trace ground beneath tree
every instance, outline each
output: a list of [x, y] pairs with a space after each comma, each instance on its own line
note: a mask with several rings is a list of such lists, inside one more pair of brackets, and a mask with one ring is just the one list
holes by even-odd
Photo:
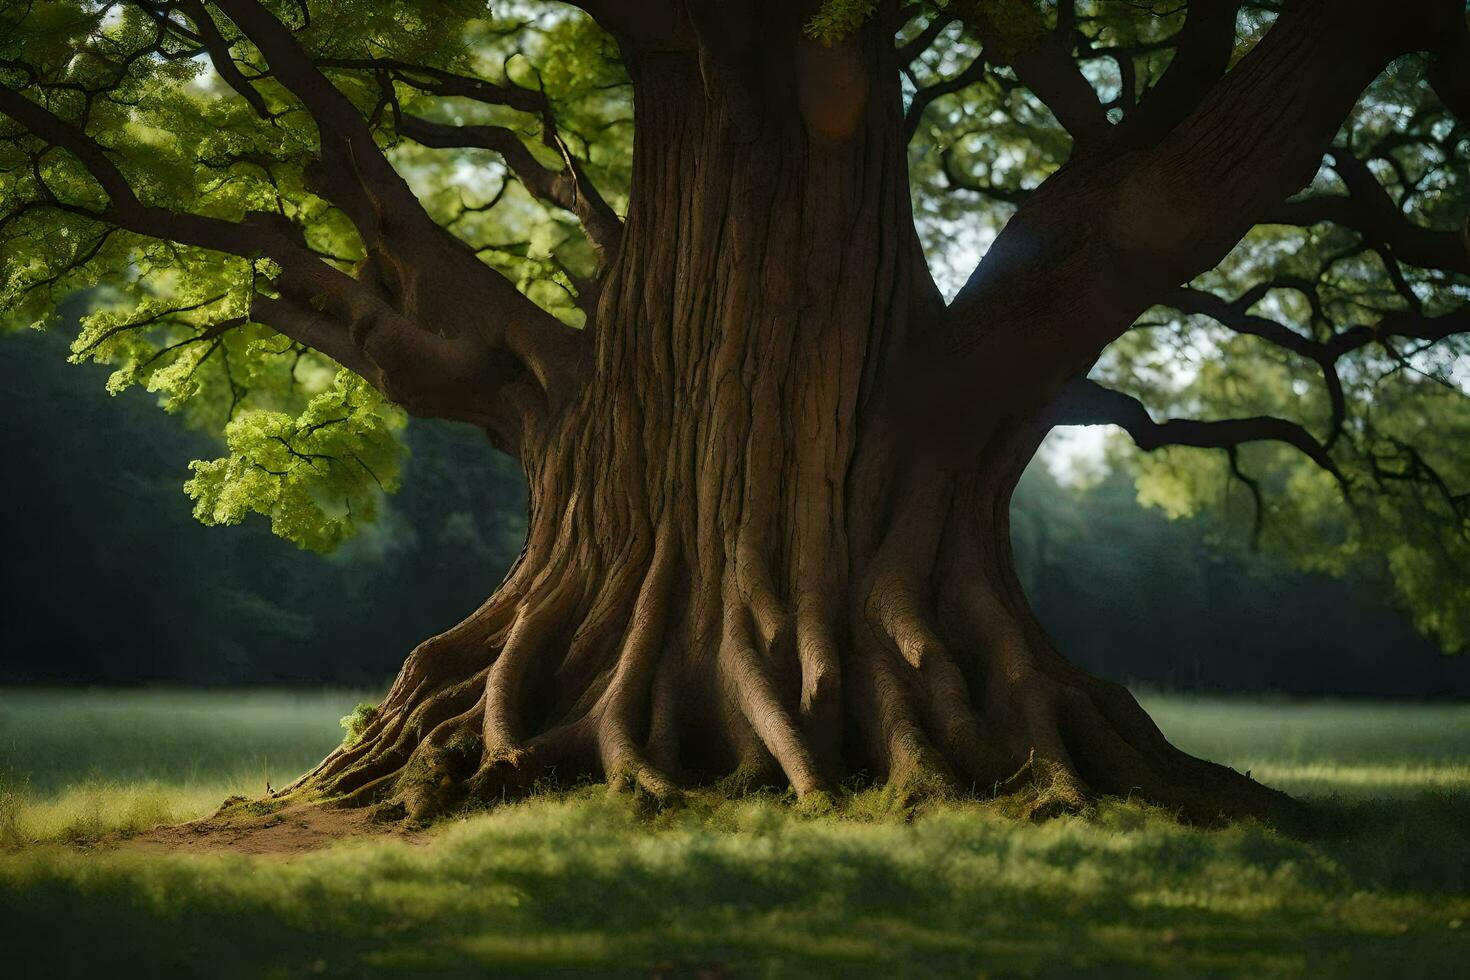
[[280, 803], [269, 801], [235, 801], [211, 816], [179, 824], [159, 826], [137, 834], [112, 836], [98, 844], [112, 849], [150, 853], [214, 853], [227, 852], [265, 856], [294, 856], [346, 842], [374, 839], [393, 840], [416, 844], [426, 843], [429, 836], [424, 830], [374, 819], [368, 811], [327, 808], [308, 803]]
[[1322, 833], [1314, 840], [1292, 839], [1252, 821], [1209, 831], [1180, 824], [1159, 810], [1112, 799], [1089, 813], [1032, 825], [977, 803], [934, 804], [912, 814], [882, 814], [874, 793], [855, 794], [843, 815], [808, 816], [775, 793], [728, 799], [695, 796], [682, 808], [648, 813], [633, 797], [590, 786], [498, 807], [406, 836], [353, 812], [305, 809], [230, 813], [79, 851], [56, 844], [0, 853], [0, 938], [7, 975], [26, 976], [270, 976], [667, 976], [868, 977], [1008, 975], [1338, 977], [1459, 976], [1470, 950], [1465, 781], [1446, 792], [1413, 792], [1352, 804], [1318, 803]]

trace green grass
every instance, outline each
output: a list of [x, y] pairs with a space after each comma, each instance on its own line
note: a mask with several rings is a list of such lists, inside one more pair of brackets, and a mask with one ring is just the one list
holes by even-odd
[[650, 817], [592, 787], [444, 824], [427, 847], [398, 841], [355, 842], [297, 859], [80, 851], [61, 842], [211, 811], [228, 792], [255, 794], [308, 765], [342, 737], [337, 720], [361, 698], [356, 694], [36, 693], [0, 691], [0, 768], [10, 772], [0, 805], [0, 835], [11, 834], [0, 858], [0, 972], [6, 975], [285, 976], [309, 975], [918, 976], [1447, 976], [1461, 974], [1470, 956], [1470, 708], [1455, 706], [1301, 704], [1150, 697], [1145, 702], [1177, 742], [1315, 800], [1307, 838], [1296, 839], [1253, 824], [1209, 832], [1179, 826], [1162, 814], [1118, 802], [1038, 827], [1017, 824], [978, 804], [935, 806], [910, 819], [806, 818], [772, 797], [725, 800], [701, 795], [682, 810]]
[[354, 692], [90, 690], [66, 691], [0, 689], [0, 847], [51, 840], [84, 841], [111, 831], [140, 830], [163, 823], [177, 823], [211, 813], [230, 795], [262, 796], [268, 781], [279, 787], [316, 763], [343, 738], [338, 718], [362, 698]]

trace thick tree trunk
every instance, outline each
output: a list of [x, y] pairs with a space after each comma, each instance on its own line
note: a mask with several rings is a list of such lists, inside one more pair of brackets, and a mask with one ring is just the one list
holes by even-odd
[[681, 785], [738, 776], [745, 783], [788, 785], [801, 797], [832, 790], [847, 773], [864, 772], [898, 790], [1019, 791], [1032, 814], [1080, 807], [1091, 793], [1137, 794], [1200, 819], [1267, 812], [1280, 797], [1244, 777], [1174, 750], [1124, 689], [1084, 674], [1055, 653], [1030, 611], [1013, 570], [1007, 519], [1011, 491], [1046, 427], [1005, 402], [983, 407], [988, 444], [961, 467], [916, 433], [896, 406], [903, 361], [943, 316], [911, 220], [896, 68], [879, 29], [829, 49], [808, 41], [725, 59], [742, 38], [708, 34], [702, 43], [626, 52], [636, 91], [635, 191], [622, 240], [603, 286], [585, 385], [519, 437], [532, 496], [528, 541], [520, 561], [497, 592], [466, 621], [415, 649], [362, 740], [335, 753], [298, 785], [350, 803], [398, 800], [417, 816], [527, 788], [536, 780], [592, 774], [666, 798]]

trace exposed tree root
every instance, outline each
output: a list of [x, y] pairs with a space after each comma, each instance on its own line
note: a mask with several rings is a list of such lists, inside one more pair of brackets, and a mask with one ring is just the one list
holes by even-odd
[[542, 575], [522, 590], [523, 573], [467, 622], [417, 649], [359, 743], [340, 749], [294, 786], [340, 806], [386, 805], [384, 812], [424, 820], [461, 806], [520, 797], [542, 783], [601, 777], [615, 791], [631, 791], [655, 807], [677, 805], [683, 786], [722, 781], [728, 787], [785, 786], [806, 806], [823, 808], [843, 775], [863, 770], [904, 802], [939, 793], [1012, 798], [1021, 816], [1034, 820], [1082, 810], [1101, 795], [1140, 798], [1199, 822], [1272, 814], [1286, 798], [1227, 768], [1193, 758], [1171, 746], [1125, 689], [1086, 674], [1056, 655], [1034, 623], [980, 576], [939, 602], [917, 577], [875, 575], [860, 610], [841, 630], [808, 607], [791, 613], [761, 586], [745, 588], [729, 573], [714, 604], [707, 590], [691, 595], [677, 535], [661, 529], [651, 547], [627, 555], [642, 571], [607, 574], [594, 590]]

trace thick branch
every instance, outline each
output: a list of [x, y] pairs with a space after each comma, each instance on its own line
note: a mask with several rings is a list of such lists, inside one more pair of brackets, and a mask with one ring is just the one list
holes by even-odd
[[367, 122], [351, 101], [320, 72], [289, 29], [255, 0], [216, 0], [215, 5], [234, 21], [264, 55], [276, 79], [300, 100], [319, 129], [322, 168], [317, 185], [321, 193], [344, 210], [371, 248], [382, 240], [385, 227], [392, 225], [431, 223], [413, 192], [376, 145]]
[[0, 85], [0, 113], [10, 117], [47, 145], [67, 151], [79, 160], [108, 197], [109, 203], [100, 211], [56, 203], [65, 209], [85, 213], [97, 220], [140, 234], [245, 257], [267, 256], [282, 262], [298, 260], [305, 251], [299, 239], [284, 233], [279, 225], [262, 221], [235, 222], [145, 205], [103, 147], [80, 129], [15, 90]]
[[1337, 333], [1325, 342], [1314, 340], [1272, 319], [1247, 312], [1255, 300], [1254, 290], [1233, 303], [1204, 290], [1181, 288], [1169, 292], [1161, 302], [1183, 312], [1206, 315], [1239, 333], [1254, 336], [1319, 363], [1330, 364], [1352, 352], [1374, 343], [1396, 338], [1436, 341], [1461, 333], [1470, 333], [1470, 304], [1437, 316], [1429, 316], [1413, 311], [1386, 312], [1375, 324], [1357, 324]]
[[1327, 356], [1336, 359], [1375, 342], [1381, 342], [1395, 337], [1433, 342], [1445, 339], [1453, 335], [1470, 333], [1470, 304], [1434, 317], [1412, 312], [1394, 312], [1386, 314], [1374, 325], [1355, 325], [1337, 334], [1322, 346]]
[[542, 92], [512, 84], [501, 84], [474, 77], [390, 58], [363, 58], [357, 59], [326, 58], [315, 61], [317, 67], [347, 69], [390, 73], [393, 78], [421, 91], [445, 97], [461, 97], [488, 104], [503, 106], [539, 115], [549, 108], [546, 96]]
[[680, 27], [681, 4], [671, 0], [564, 0], [568, 5], [580, 9], [593, 19], [601, 28], [618, 39], [625, 52], [641, 47], [667, 44]]
[[[946, 314], [949, 340], [934, 356], [956, 385], [980, 383], [1015, 392], [1037, 411], [1068, 378], [1084, 374], [1101, 351], [1169, 289], [1215, 266], [1266, 211], [1313, 177], [1325, 148], [1364, 87], [1394, 56], [1429, 44], [1452, 4], [1444, 0], [1409, 0], [1381, 30], [1363, 31], [1365, 18], [1377, 24], [1369, 1], [1306, 0], [1286, 7], [1275, 25], [1236, 68], [1210, 89], [1203, 103], [1156, 146], [1115, 157], [1076, 160], [1048, 179], [1011, 219]], [[974, 350], [974, 358], [955, 357], [955, 351]]]
[[955, 17], [940, 13], [930, 18], [923, 29], [910, 40], [896, 47], [896, 54], [901, 64], [906, 65], [910, 64], [926, 52], [944, 30], [955, 21]]
[[1057, 401], [1054, 424], [1071, 425], [1113, 424], [1123, 429], [1142, 450], [1150, 451], [1167, 446], [1231, 449], [1250, 442], [1269, 441], [1281, 442], [1298, 450], [1343, 484], [1344, 476], [1324, 446], [1301, 425], [1278, 417], [1264, 416], [1209, 421], [1174, 419], [1158, 422], [1151, 417], [1143, 404], [1133, 397], [1087, 379], [1080, 379], [1067, 384]]
[[[318, 59], [314, 67], [371, 71], [378, 75], [385, 99], [391, 103], [397, 131], [421, 144], [437, 148], [478, 147], [495, 151], [534, 196], [575, 213], [599, 256], [599, 264], [605, 266], [615, 252], [621, 236], [621, 222], [558, 134], [550, 103], [544, 93], [511, 84], [499, 84], [460, 74], [389, 58]], [[559, 172], [544, 168], [525, 147], [513, 131], [499, 126], [451, 126], [404, 114], [392, 88], [392, 81], [400, 81], [421, 91], [447, 97], [461, 97], [536, 114], [541, 122], [544, 142], [562, 156], [565, 164]]]
[[[320, 132], [322, 193], [348, 213], [368, 247], [371, 268], [391, 300], [412, 306], [395, 310], [413, 323], [451, 338], [474, 333], [483, 348], [509, 350], [521, 361], [552, 400], [564, 397], [580, 369], [580, 335], [543, 311], [482, 262], [452, 234], [435, 223], [377, 145], [369, 125], [353, 103], [323, 75], [289, 29], [255, 0], [217, 0], [217, 4], [260, 49], [277, 79], [302, 101]], [[394, 345], [394, 351], [411, 351], [415, 345]]]
[[1207, 291], [1181, 286], [1164, 294], [1159, 302], [1185, 313], [1205, 315], [1238, 332], [1256, 337], [1315, 361], [1323, 360], [1326, 348], [1317, 342], [1274, 320], [1249, 313], [1249, 308], [1257, 299], [1250, 294], [1232, 302]]
[[1070, 32], [1059, 31], [1049, 33], [1039, 42], [1027, 48], [1012, 58], [1010, 64], [1019, 79], [1051, 112], [1072, 137], [1079, 150], [1083, 152], [1102, 141], [1111, 129], [1104, 109], [1091, 85], [1082, 74], [1071, 55]]
[[[83, 214], [101, 223], [146, 236], [247, 258], [270, 257], [283, 268], [275, 283], [281, 297], [255, 297], [251, 314], [301, 344], [317, 349], [368, 379], [395, 400], [420, 413], [489, 423], [480, 407], [492, 401], [495, 388], [509, 379], [503, 367], [494, 366], [492, 336], [484, 331], [463, 331], [452, 337], [428, 333], [391, 306], [380, 292], [324, 263], [308, 250], [298, 231], [277, 214], [252, 213], [241, 223], [146, 205], [105, 149], [79, 128], [12, 89], [0, 85], [0, 113], [9, 116], [46, 145], [68, 151], [80, 161], [109, 198], [100, 210], [51, 200], [50, 205]], [[530, 304], [506, 282], [486, 269], [492, 283], [500, 283], [535, 315], [501, 322], [498, 336], [550, 393], [567, 382], [578, 361], [576, 334]]]
[[[1301, 334], [1274, 320], [1250, 313], [1249, 309], [1266, 292], [1258, 288], [1231, 302], [1206, 291], [1183, 287], [1168, 293], [1161, 302], [1182, 312], [1208, 316], [1239, 333], [1254, 336], [1313, 361], [1322, 373], [1331, 408], [1331, 428], [1326, 445], [1330, 448], [1341, 433], [1347, 410], [1343, 385], [1335, 364], [1341, 353], [1334, 353], [1329, 347]], [[1300, 287], [1307, 288], [1313, 284], [1299, 283]], [[1310, 294], [1315, 305], [1315, 292]]]
[[233, 60], [228, 44], [204, 6], [202, 0], [179, 0], [179, 6], [193, 23], [215, 69], [223, 80], [248, 103], [260, 118], [269, 119], [272, 115], [261, 94], [245, 77]]
[[580, 164], [570, 153], [564, 152], [564, 167], [559, 172], [543, 167], [514, 131], [506, 127], [486, 125], [456, 126], [438, 123], [416, 116], [399, 113], [395, 118], [399, 133], [427, 146], [437, 148], [477, 147], [489, 150], [499, 155], [510, 170], [534, 197], [576, 214], [604, 265], [616, 250], [622, 231], [622, 222], [586, 176]]
[[1211, 87], [1224, 75], [1234, 48], [1236, 19], [1240, 0], [1195, 0], [1189, 4], [1185, 24], [1177, 36], [1174, 56], [1162, 78], [1118, 128], [1116, 137], [1123, 146], [1142, 146], [1162, 138], [1197, 106]]
[[1470, 65], [1470, 11], [1466, 11], [1457, 25], [1451, 25], [1441, 38], [1439, 45], [1433, 49], [1427, 77], [1435, 92], [1450, 111], [1463, 121], [1470, 123]]
[[1307, 226], [1330, 221], [1357, 232], [1373, 244], [1387, 246], [1398, 260], [1418, 267], [1439, 269], [1470, 275], [1470, 241], [1464, 231], [1439, 231], [1415, 224], [1396, 206], [1386, 190], [1363, 162], [1342, 147], [1330, 150], [1335, 169], [1349, 190], [1349, 195], [1322, 195], [1276, 204], [1262, 214], [1263, 223]]
[[[1256, 337], [1314, 362], [1322, 372], [1331, 407], [1331, 428], [1326, 445], [1330, 449], [1341, 433], [1347, 412], [1346, 400], [1337, 364], [1344, 356], [1374, 343], [1382, 343], [1397, 360], [1402, 358], [1388, 342], [1396, 337], [1433, 343], [1458, 334], [1470, 333], [1470, 305], [1440, 315], [1429, 316], [1418, 310], [1385, 313], [1376, 323], [1355, 325], [1334, 334], [1325, 343], [1303, 335], [1275, 320], [1248, 311], [1267, 290], [1258, 287], [1232, 302], [1205, 291], [1183, 288], [1170, 292], [1161, 302], [1182, 312], [1205, 315], [1239, 333]], [[1310, 288], [1310, 283], [1290, 283], [1292, 288]]]

